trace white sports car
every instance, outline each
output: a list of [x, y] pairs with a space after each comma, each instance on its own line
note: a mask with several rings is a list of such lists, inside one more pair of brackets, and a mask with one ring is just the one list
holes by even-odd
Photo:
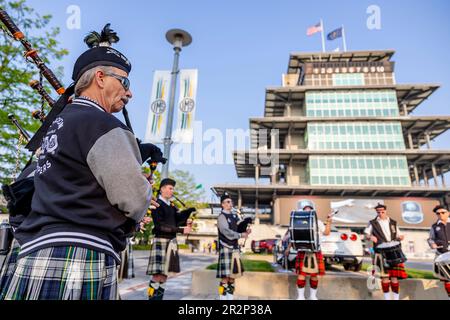
[[358, 234], [351, 232], [343, 232], [339, 231], [335, 228], [331, 228], [331, 233], [327, 236], [321, 236], [321, 250], [324, 256], [325, 262], [327, 264], [342, 264], [345, 270], [361, 271], [361, 269], [364, 252], [362, 241]]

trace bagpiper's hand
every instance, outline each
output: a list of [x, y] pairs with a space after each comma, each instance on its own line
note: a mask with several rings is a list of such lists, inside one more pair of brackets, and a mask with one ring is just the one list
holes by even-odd
[[192, 219], [188, 219], [186, 223], [188, 225], [186, 226], [191, 226], [191, 228], [193, 224], [193, 220]]
[[151, 209], [153, 210], [160, 206], [157, 202], [157, 199], [154, 195], [151, 200], [150, 210]]
[[405, 237], [404, 235], [399, 235], [398, 238], [399, 241], [403, 241]]
[[151, 175], [152, 174], [144, 172], [142, 173], [145, 178], [149, 179]]
[[432, 249], [437, 249], [438, 247], [439, 246], [435, 243], [431, 244], [431, 246]]
[[248, 235], [252, 232], [251, 228], [248, 228], [246, 231]]
[[241, 234], [241, 238], [247, 239], [249, 235], [249, 233], [248, 232], [244, 232], [242, 233]]
[[379, 242], [378, 241], [378, 239], [374, 236], [370, 236], [370, 240], [375, 243]]
[[152, 218], [148, 216], [145, 216], [142, 221], [145, 225], [149, 224], [152, 220]]
[[186, 226], [188, 227], [184, 227], [183, 230], [183, 234], [186, 235], [191, 233], [192, 229], [192, 227], [190, 226]]

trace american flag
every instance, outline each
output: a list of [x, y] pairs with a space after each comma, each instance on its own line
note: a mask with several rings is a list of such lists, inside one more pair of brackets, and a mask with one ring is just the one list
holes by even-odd
[[318, 32], [321, 32], [322, 30], [322, 26], [321, 22], [317, 23], [316, 25], [312, 26], [307, 29], [307, 36], [310, 36]]

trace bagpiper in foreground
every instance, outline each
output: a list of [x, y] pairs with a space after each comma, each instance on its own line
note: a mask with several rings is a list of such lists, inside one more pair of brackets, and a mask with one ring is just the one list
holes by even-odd
[[132, 66], [125, 55], [109, 46], [119, 38], [107, 25], [100, 34], [92, 33], [84, 39], [90, 48], [76, 60], [72, 78], [75, 83], [75, 98], [59, 114], [49, 128], [43, 140], [34, 179], [35, 191], [32, 203], [32, 210], [14, 233], [21, 247], [15, 271], [5, 299], [12, 300], [31, 299], [35, 300], [90, 299], [118, 299], [117, 266], [120, 262], [119, 252], [125, 249], [126, 239], [135, 231], [136, 226], [145, 214], [151, 201], [152, 189], [150, 184], [141, 172], [141, 155], [134, 133], [111, 114], [121, 111], [132, 96], [128, 76]]

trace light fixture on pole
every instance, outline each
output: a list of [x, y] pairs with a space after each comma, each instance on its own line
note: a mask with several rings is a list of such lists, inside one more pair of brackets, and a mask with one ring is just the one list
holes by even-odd
[[164, 156], [167, 160], [162, 169], [161, 175], [161, 179], [167, 178], [169, 173], [170, 153], [171, 146], [173, 142], [172, 139], [172, 131], [174, 111], [175, 96], [176, 90], [177, 78], [179, 71], [178, 66], [180, 53], [183, 47], [190, 45], [192, 41], [191, 35], [187, 32], [183, 30], [179, 29], [171, 29], [166, 33], [166, 37], [167, 41], [173, 45], [174, 49], [174, 58], [172, 71], [171, 76], [171, 80], [169, 102], [169, 106], [166, 130], [165, 138], [163, 139], [164, 149]]

